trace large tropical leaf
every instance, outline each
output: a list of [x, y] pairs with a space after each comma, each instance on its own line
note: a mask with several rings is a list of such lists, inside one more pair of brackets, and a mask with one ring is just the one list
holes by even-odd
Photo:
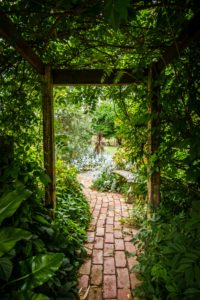
[[31, 270], [31, 272], [27, 274], [24, 274], [23, 278], [21, 279], [25, 279], [25, 281], [22, 287], [23, 290], [31, 289], [41, 285], [49, 280], [58, 269], [60, 266], [64, 258], [64, 254], [62, 253], [55, 253], [51, 254], [41, 254], [33, 257], [25, 261], [21, 262], [22, 273], [23, 272], [29, 270]]
[[11, 261], [8, 257], [1, 257], [0, 260], [0, 279], [7, 281], [8, 281], [11, 275], [13, 267], [13, 265]]
[[26, 291], [28, 292], [23, 293], [25, 292], [19, 292], [17, 295], [18, 299], [21, 300], [49, 300], [49, 297], [43, 294], [37, 294], [31, 291]]
[[32, 236], [30, 232], [24, 230], [19, 228], [9, 227], [5, 227], [0, 229], [0, 256], [4, 255], [6, 253], [12, 249], [19, 240], [24, 239], [28, 239]]
[[13, 215], [20, 205], [22, 201], [26, 200], [30, 195], [31, 193], [32, 192], [23, 188], [20, 188], [6, 194], [1, 197], [0, 202], [0, 223], [6, 218], [7, 218]]

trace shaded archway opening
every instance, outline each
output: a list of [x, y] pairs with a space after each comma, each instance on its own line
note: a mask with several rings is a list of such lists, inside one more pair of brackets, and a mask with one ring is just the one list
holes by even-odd
[[[159, 91], [160, 88], [156, 82], [162, 72], [168, 64], [172, 63], [191, 42], [198, 39], [200, 35], [199, 20], [200, 13], [198, 13], [189, 21], [185, 25], [180, 34], [178, 39], [169, 47], [165, 51], [161, 58], [156, 62], [150, 65], [148, 69], [139, 71], [128, 69], [121, 69], [117, 70], [113, 69], [111, 73], [107, 75], [104, 70], [81, 69], [81, 70], [53, 70], [50, 65], [46, 65], [34, 52], [27, 42], [25, 41], [5, 13], [0, 13], [0, 35], [9, 42], [24, 59], [29, 62], [42, 77], [43, 105], [43, 134], [44, 156], [44, 167], [46, 174], [50, 177], [51, 181], [46, 188], [45, 195], [45, 205], [49, 208], [54, 208], [56, 204], [55, 181], [55, 152], [54, 129], [53, 87], [55, 85], [127, 85], [136, 82], [141, 76], [148, 86], [149, 96], [149, 112], [154, 117], [150, 119], [149, 126], [150, 131], [149, 140], [149, 146], [150, 154], [154, 153], [158, 150], [159, 146], [160, 116]], [[155, 208], [159, 206], [160, 200], [160, 180], [159, 161], [156, 170], [149, 169], [148, 197], [150, 203]]]

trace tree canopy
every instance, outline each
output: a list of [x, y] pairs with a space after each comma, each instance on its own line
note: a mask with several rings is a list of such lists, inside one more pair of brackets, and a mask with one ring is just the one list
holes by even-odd
[[111, 103], [107, 102], [109, 103], [99, 103], [93, 115], [92, 120], [92, 127], [95, 134], [101, 134], [105, 137], [107, 138], [112, 137], [115, 135], [116, 128], [115, 127], [115, 116], [114, 107], [112, 101]]
[[[55, 68], [102, 68], [109, 72], [114, 68], [133, 68], [137, 70], [145, 67], [153, 62], [158, 61], [161, 56], [169, 46], [175, 42], [182, 29], [192, 17], [198, 13], [199, 8], [198, 1], [193, 0], [184, 2], [179, 0], [153, 1], [136, 1], [132, 2], [128, 0], [88, 1], [77, 0], [79, 1], [60, 1], [55, 4], [51, 1], [5, 1], [1, 2], [1, 9], [12, 21], [18, 30], [34, 51], [41, 59], [45, 63], [50, 63]], [[178, 44], [176, 51], [181, 51]]]

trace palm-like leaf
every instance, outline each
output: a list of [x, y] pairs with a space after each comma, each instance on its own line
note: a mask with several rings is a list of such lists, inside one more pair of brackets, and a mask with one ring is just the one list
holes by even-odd
[[41, 285], [49, 280], [58, 269], [60, 266], [64, 258], [64, 254], [62, 253], [57, 253], [55, 254], [42, 254], [35, 256], [34, 256], [27, 260], [22, 262], [21, 263], [22, 272], [27, 272], [29, 269], [29, 273], [22, 277], [21, 279], [26, 279], [22, 287], [23, 290], [32, 289], [36, 287]]
[[19, 240], [25, 239], [29, 239], [32, 235], [31, 233], [22, 229], [18, 228], [9, 227], [5, 227], [0, 229], [0, 256], [4, 255], [6, 253], [12, 249]]
[[23, 188], [20, 188], [8, 193], [7, 194], [2, 196], [0, 200], [0, 224], [6, 218], [7, 218], [13, 215], [23, 201], [27, 199], [30, 195], [31, 193], [32, 192]]

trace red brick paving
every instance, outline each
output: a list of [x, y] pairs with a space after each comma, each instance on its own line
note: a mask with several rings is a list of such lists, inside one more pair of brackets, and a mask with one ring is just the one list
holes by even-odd
[[127, 260], [125, 254], [125, 252], [123, 251], [115, 251], [115, 263], [116, 267], [125, 267], [127, 264]]
[[101, 265], [93, 265], [92, 267], [91, 280], [91, 284], [94, 285], [98, 286], [102, 284], [103, 274], [102, 275], [103, 270], [103, 266]]
[[137, 231], [121, 223], [120, 220], [128, 217], [131, 209], [131, 205], [124, 202], [122, 195], [115, 193], [103, 193], [91, 190], [89, 187], [91, 184], [91, 179], [82, 174], [79, 177], [79, 181], [83, 183], [84, 187], [83, 190], [90, 204], [92, 214], [93, 218], [88, 231], [88, 241], [85, 245], [88, 255], [88, 259], [81, 267], [79, 271], [80, 276], [79, 281], [79, 288], [81, 288], [84, 294], [88, 290], [87, 300], [129, 300], [133, 299], [131, 295], [131, 288], [134, 288], [139, 282], [135, 274], [130, 272], [131, 268], [137, 263], [135, 257], [126, 258], [125, 251], [131, 252], [135, 252], [135, 247], [130, 241]]
[[105, 257], [104, 260], [104, 274], [109, 274], [107, 275], [111, 274], [115, 274], [115, 262], [114, 257]]
[[126, 300], [131, 298], [128, 298], [131, 293], [130, 289], [124, 288], [122, 289], [118, 289], [118, 299], [122, 300]]
[[103, 295], [104, 299], [108, 299], [112, 298], [111, 299], [116, 297], [117, 295], [116, 277], [115, 275], [104, 275], [104, 280], [103, 291]]
[[93, 262], [92, 260], [93, 264], [103, 264], [103, 250], [95, 249], [93, 251]]
[[114, 256], [114, 244], [110, 244], [104, 243], [104, 256]]

